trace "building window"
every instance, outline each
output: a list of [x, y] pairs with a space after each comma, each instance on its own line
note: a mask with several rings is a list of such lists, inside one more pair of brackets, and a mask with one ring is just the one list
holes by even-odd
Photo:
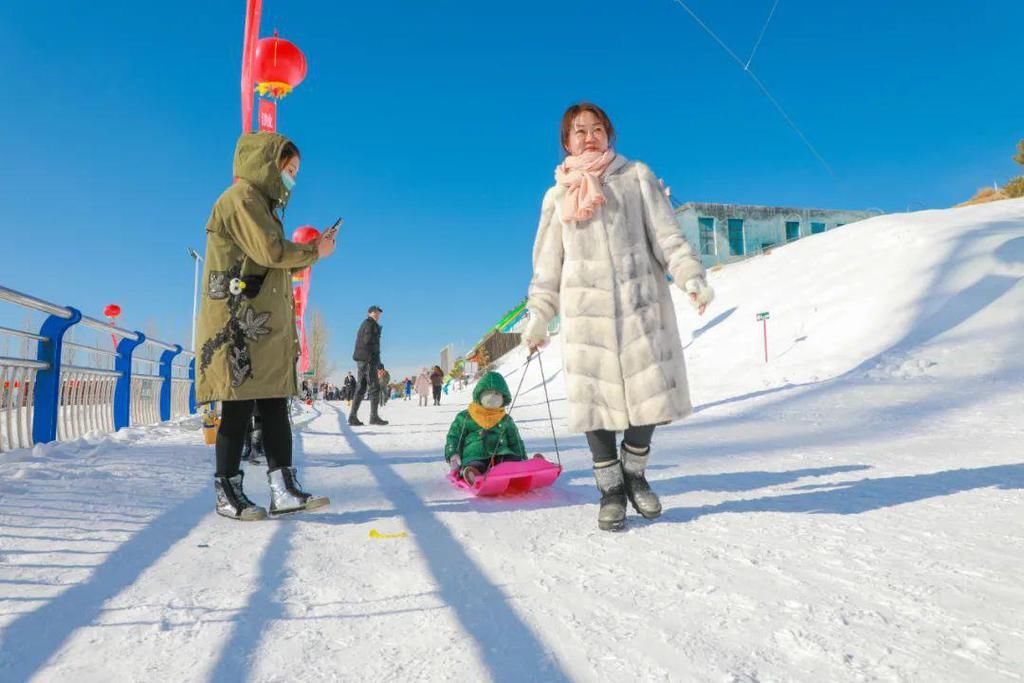
[[714, 218], [706, 217], [698, 217], [699, 229], [699, 242], [701, 255], [712, 256], [716, 254], [714, 224]]
[[816, 234], [824, 232], [826, 228], [826, 224], [818, 222], [811, 222], [811, 234]]
[[787, 221], [785, 224], [786, 242], [798, 239], [800, 235], [800, 225], [799, 221]]
[[729, 246], [731, 255], [743, 256], [744, 252], [744, 239], [743, 220], [730, 218], [728, 221], [728, 234]]

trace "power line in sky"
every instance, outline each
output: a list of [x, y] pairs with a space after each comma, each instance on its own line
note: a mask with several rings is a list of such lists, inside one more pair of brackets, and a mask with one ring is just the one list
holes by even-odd
[[764, 84], [749, 67], [755, 53], [766, 31], [778, 4], [778, 0], [774, 4], [750, 57], [745, 64], [736, 54], [683, 0], [673, 0], [684, 9], [705, 32], [720, 45], [723, 49], [751, 79], [772, 105], [794, 131], [812, 154], [832, 176], [836, 176], [833, 169]]
[[779, 2], [779, 0], [775, 0], [767, 19], [746, 63], [745, 70], [749, 68], [750, 63], [751, 63], [773, 17]]

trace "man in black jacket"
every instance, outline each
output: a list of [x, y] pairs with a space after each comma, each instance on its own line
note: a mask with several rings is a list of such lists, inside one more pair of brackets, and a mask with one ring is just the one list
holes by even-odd
[[378, 416], [380, 387], [377, 370], [381, 367], [380, 348], [381, 327], [378, 322], [383, 310], [377, 306], [371, 306], [368, 310], [368, 318], [362, 323], [357, 334], [353, 358], [357, 363], [357, 376], [358, 382], [353, 403], [348, 420], [349, 425], [362, 427], [363, 423], [358, 418], [358, 411], [364, 396], [369, 391], [371, 425], [385, 425], [389, 423]]

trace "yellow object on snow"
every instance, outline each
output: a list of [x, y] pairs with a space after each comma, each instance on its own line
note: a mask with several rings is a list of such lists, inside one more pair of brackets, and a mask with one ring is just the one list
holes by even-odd
[[369, 533], [369, 538], [382, 539], [389, 539], [404, 538], [408, 536], [408, 533], [404, 531], [396, 534], [382, 534], [375, 529], [371, 529]]

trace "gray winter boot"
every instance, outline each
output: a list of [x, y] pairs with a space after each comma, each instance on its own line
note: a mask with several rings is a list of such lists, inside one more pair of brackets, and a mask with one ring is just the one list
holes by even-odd
[[322, 496], [317, 496], [304, 492], [296, 479], [296, 469], [292, 467], [284, 467], [268, 471], [268, 480], [271, 491], [270, 513], [276, 515], [320, 508], [329, 505], [329, 498]]
[[654, 519], [660, 516], [662, 512], [662, 508], [659, 498], [651, 489], [644, 475], [648, 463], [650, 447], [640, 449], [624, 442], [621, 449], [622, 472], [624, 476], [626, 493], [634, 508], [646, 519]]
[[594, 474], [598, 489], [602, 495], [598, 518], [598, 525], [601, 530], [612, 531], [618, 531], [625, 528], [626, 508], [626, 497], [623, 473], [619, 460], [615, 460], [594, 465]]
[[266, 519], [267, 513], [265, 509], [254, 504], [245, 494], [243, 488], [244, 473], [240, 472], [232, 477], [215, 477], [216, 505], [216, 512], [222, 516], [241, 521], [256, 521]]

